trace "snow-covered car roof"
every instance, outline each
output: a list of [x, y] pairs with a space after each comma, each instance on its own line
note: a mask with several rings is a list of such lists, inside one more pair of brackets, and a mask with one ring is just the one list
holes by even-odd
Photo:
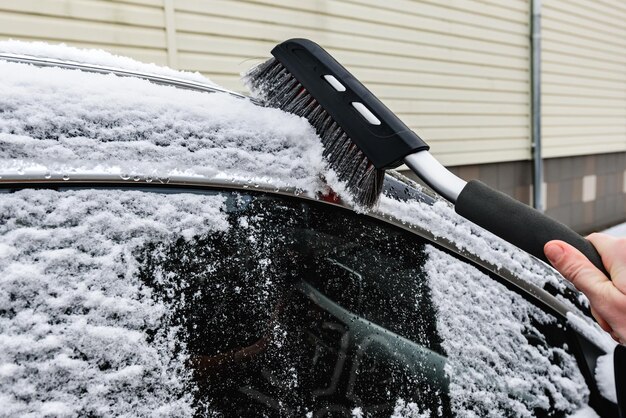
[[[77, 50], [71, 47], [0, 41], [0, 183], [8, 184], [31, 182], [134, 184], [202, 185], [258, 190], [318, 200], [331, 189], [341, 197], [340, 205], [393, 224], [434, 241], [499, 274], [513, 285], [541, 300], [561, 315], [575, 315], [572, 325], [591, 335], [598, 328], [561, 294], [554, 296], [543, 290], [547, 286], [566, 292], [568, 285], [550, 267], [458, 216], [445, 200], [400, 199], [388, 190], [371, 212], [353, 206], [349, 195], [323, 161], [321, 144], [312, 127], [304, 119], [273, 109], [260, 107], [251, 100], [220, 88], [200, 75], [165, 69], [100, 52]], [[35, 301], [50, 308], [39, 315], [27, 306], [22, 306], [23, 318], [3, 324], [0, 344], [5, 350], [5, 365], [0, 365], [0, 377], [5, 385], [38, 369], [38, 373], [53, 373], [55, 363], [64, 363], [73, 374], [66, 378], [79, 386], [96, 373], [91, 364], [74, 364], [59, 347], [84, 334], [92, 336], [80, 350], [94, 350], [93, 343], [112, 348], [119, 332], [131, 332], [135, 321], [151, 322], [163, 307], [146, 299], [137, 299], [138, 285], [129, 280], [126, 288], [111, 278], [130, 273], [115, 270], [116, 257], [127, 257], [132, 247], [117, 245], [118, 236], [132, 236], [137, 231], [156, 240], [175, 235], [192, 236], [200, 231], [224, 228], [224, 216], [216, 212], [208, 215], [202, 211], [221, 204], [215, 195], [191, 200], [181, 194], [164, 203], [156, 196], [130, 192], [123, 200], [106, 198], [114, 191], [70, 191], [61, 200], [50, 191], [29, 191], [0, 200], [7, 241], [0, 244], [0, 263], [14, 287], [0, 297], [0, 305], [9, 306], [8, 294], [28, 300], [29, 287], [46, 280], [42, 270], [62, 263], [96, 265], [99, 275], [93, 284], [107, 290], [78, 289], [61, 299], [53, 283], [47, 283], [50, 297]], [[117, 385], [132, 384], [132, 376], [142, 375], [148, 380], [149, 392], [162, 400], [176, 392], [176, 382], [169, 382], [164, 374], [176, 365], [158, 363], [156, 352], [138, 351], [127, 345], [119, 350], [146, 357], [135, 362], [154, 366], [140, 369], [129, 367], [107, 376], [102, 391]], [[49, 316], [59, 305], [68, 308], [77, 304], [92, 304], [99, 318], [115, 315], [128, 321], [125, 331], [112, 327], [111, 321], [60, 322], [71, 330], [48, 332]], [[157, 412], [167, 417], [175, 412], [184, 415], [189, 399], [173, 399]], [[65, 402], [39, 405], [41, 411], [73, 413], [71, 395]], [[27, 345], [38, 361], [22, 368], [9, 357], [18, 356]], [[40, 340], [33, 334], [22, 340], [11, 338], [11, 333], [34, 324], [42, 329]], [[74, 230], [70, 219], [90, 216], [97, 212], [89, 228]], [[396, 173], [386, 180], [418, 191], [422, 188]], [[94, 236], [103, 253], [78, 251]], [[74, 249], [59, 250], [54, 246], [64, 240], [79, 240]], [[71, 288], [71, 268], [64, 277], [58, 288]], [[608, 353], [612, 342], [594, 333], [592, 340], [601, 341]], [[19, 404], [11, 395], [0, 395], [0, 404]], [[98, 67], [103, 71], [91, 71], [87, 68], [71, 70], [73, 63]], [[31, 260], [33, 271], [24, 271], [17, 260]], [[53, 390], [53, 382], [48, 381], [37, 390]], [[136, 224], [136, 219], [149, 214], [152, 220]], [[15, 233], [17, 219], [28, 226]], [[178, 79], [190, 82], [182, 89], [175, 86]], [[112, 412], [110, 405], [101, 404], [101, 412]], [[189, 216], [176, 217], [184, 206]], [[126, 334], [124, 341], [140, 341]], [[108, 362], [121, 361], [113, 353]], [[93, 403], [98, 393], [84, 400]], [[105, 224], [109, 232], [100, 236]], [[40, 209], [31, 209], [36, 201]], [[131, 399], [128, 408], [136, 408]]]

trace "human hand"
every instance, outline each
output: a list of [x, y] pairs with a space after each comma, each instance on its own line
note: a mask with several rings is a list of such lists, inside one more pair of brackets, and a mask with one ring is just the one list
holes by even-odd
[[547, 243], [544, 247], [544, 253], [553, 266], [567, 279], [571, 281], [577, 289], [583, 292], [590, 301], [592, 314], [602, 329], [611, 334], [614, 339], [622, 344], [626, 344], [626, 238], [615, 238], [605, 234], [595, 233], [587, 237], [597, 250], [601, 257], [603, 263], [611, 278], [611, 281], [599, 270], [579, 251], [570, 245], [562, 241], [554, 240]]

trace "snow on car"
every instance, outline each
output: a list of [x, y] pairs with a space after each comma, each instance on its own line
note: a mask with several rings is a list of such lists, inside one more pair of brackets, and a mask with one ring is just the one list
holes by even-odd
[[614, 348], [586, 313], [587, 303], [548, 266], [458, 217], [450, 207], [427, 190], [394, 172], [387, 176], [384, 195], [374, 211], [355, 207], [323, 160], [321, 146], [313, 129], [301, 118], [261, 106], [244, 96], [223, 90], [200, 76], [146, 65], [102, 52], [20, 42], [0, 42], [0, 404], [6, 416], [370, 416], [443, 417], [562, 416], [594, 410], [606, 416], [617, 416], [617, 407], [594, 377], [597, 360]]

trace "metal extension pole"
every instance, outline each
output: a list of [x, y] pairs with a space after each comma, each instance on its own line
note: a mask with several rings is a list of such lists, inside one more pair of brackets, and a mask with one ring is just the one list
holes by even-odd
[[541, 136], [541, 0], [531, 0], [531, 108], [531, 122], [532, 130], [531, 134], [533, 169], [533, 207], [543, 213], [545, 205], [542, 198], [543, 174], [542, 145]]

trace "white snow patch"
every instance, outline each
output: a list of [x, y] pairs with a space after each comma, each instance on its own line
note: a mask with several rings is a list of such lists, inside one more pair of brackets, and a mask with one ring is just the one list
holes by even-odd
[[75, 416], [75, 408], [63, 402], [44, 402], [41, 407], [40, 410], [41, 415], [45, 417], [51, 416], [58, 417]]
[[175, 174], [249, 183], [251, 188], [258, 182], [279, 187], [291, 187], [313, 193], [323, 187], [319, 178], [324, 171], [321, 144], [312, 127], [302, 118], [273, 109], [256, 106], [250, 100], [238, 98], [224, 93], [204, 93], [153, 84], [144, 80], [53, 68], [42, 68], [23, 64], [0, 61], [0, 110], [0, 175], [8, 173], [26, 173], [31, 170], [71, 176], [78, 172], [97, 172], [112, 173], [132, 182], [134, 178], [166, 179]]
[[[189, 194], [163, 194], [124, 190], [87, 190], [77, 191], [24, 190], [5, 195], [0, 200], [0, 246], [13, 250], [0, 258], [0, 401], [6, 416], [187, 416], [192, 414], [192, 393], [186, 392], [191, 373], [185, 368], [186, 353], [173, 353], [175, 331], [162, 326], [169, 308], [151, 297], [151, 290], [139, 281], [136, 252], [151, 242], [170, 242], [183, 236], [199, 235], [228, 229], [226, 215], [220, 211], [224, 203], [222, 196]], [[153, 341], [149, 341], [147, 330], [156, 331]]]
[[351, 412], [352, 417], [355, 418], [364, 418], [362, 408], [358, 407], [355, 407]]
[[607, 353], [612, 353], [617, 344], [608, 333], [601, 329], [597, 323], [590, 318], [586, 317], [582, 317], [568, 312], [567, 317], [569, 325], [588, 340], [596, 345]]
[[614, 355], [613, 352], [598, 358], [595, 371], [595, 376], [598, 387], [601, 394], [603, 396], [607, 399], [617, 404], [617, 396], [615, 379], [614, 360]]
[[588, 400], [589, 391], [573, 357], [564, 348], [552, 347], [542, 344], [531, 344], [527, 337], [541, 339], [541, 333], [534, 324], [551, 324], [555, 319], [469, 265], [457, 261], [452, 257], [428, 245], [426, 252], [429, 256], [425, 266], [432, 292], [433, 301], [438, 310], [437, 327], [443, 339], [443, 346], [448, 356], [447, 372], [450, 379], [450, 393], [453, 409], [459, 417], [500, 417], [504, 416], [533, 417], [535, 408], [554, 409], [567, 412], [575, 411]]
[[7, 53], [31, 56], [41, 58], [50, 58], [58, 60], [75, 62], [85, 64], [109, 67], [126, 70], [146, 73], [154, 75], [170, 77], [186, 80], [198, 83], [216, 86], [211, 80], [197, 72], [194, 73], [190, 72], [174, 70], [169, 68], [153, 64], [145, 63], [127, 57], [119, 56], [103, 50], [97, 49], [84, 49], [68, 46], [64, 44], [51, 44], [43, 42], [28, 42], [13, 40], [0, 41], [0, 53]]
[[407, 402], [402, 399], [398, 399], [396, 402], [393, 413], [390, 418], [430, 418], [431, 415], [429, 410], [422, 412], [419, 409], [417, 404], [413, 402]]
[[590, 406], [586, 406], [572, 414], [567, 417], [569, 418], [600, 418], [600, 417]]

